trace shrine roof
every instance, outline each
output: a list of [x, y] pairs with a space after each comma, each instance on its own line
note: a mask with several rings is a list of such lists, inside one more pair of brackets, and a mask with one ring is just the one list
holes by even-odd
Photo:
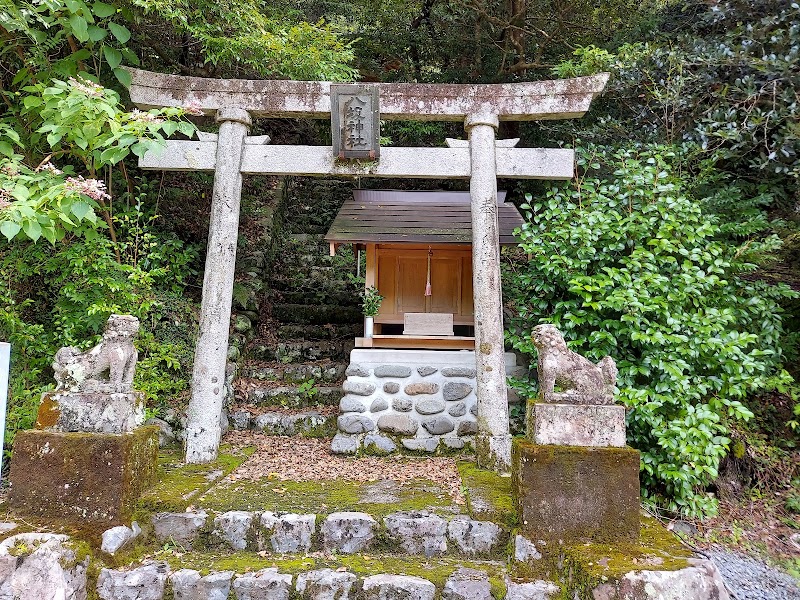
[[[324, 239], [332, 244], [355, 243], [472, 243], [470, 192], [436, 191], [377, 190], [355, 190], [353, 197], [343, 203]], [[513, 230], [523, 224], [523, 218], [513, 204], [505, 202], [506, 191], [499, 191], [498, 196], [498, 215], [500, 244], [513, 245], [518, 244], [513, 235]]]

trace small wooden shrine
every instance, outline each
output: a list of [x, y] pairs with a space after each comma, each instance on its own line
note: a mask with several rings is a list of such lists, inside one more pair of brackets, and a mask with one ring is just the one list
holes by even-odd
[[[356, 338], [356, 347], [380, 348], [474, 349], [473, 277], [472, 272], [472, 227], [469, 192], [382, 190], [356, 190], [352, 198], [343, 204], [325, 237], [334, 253], [339, 245], [349, 244], [366, 253], [365, 286], [375, 287], [384, 299], [376, 317], [374, 335]], [[516, 245], [512, 232], [524, 222], [514, 204], [504, 202], [507, 193], [500, 191], [497, 198], [500, 245]]]

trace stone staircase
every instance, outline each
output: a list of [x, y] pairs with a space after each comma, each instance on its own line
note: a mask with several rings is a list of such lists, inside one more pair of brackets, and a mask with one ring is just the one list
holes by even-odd
[[254, 429], [277, 435], [332, 436], [350, 351], [363, 326], [358, 288], [347, 276], [356, 270], [355, 258], [351, 249], [343, 247], [335, 257], [329, 257], [329, 247], [322, 238], [339, 205], [350, 192], [351, 186], [336, 182], [296, 182], [285, 191], [283, 232], [273, 242], [272, 263], [265, 276], [264, 290], [259, 309], [258, 328], [243, 350], [236, 382], [235, 402], [229, 408], [230, 425], [236, 429]]

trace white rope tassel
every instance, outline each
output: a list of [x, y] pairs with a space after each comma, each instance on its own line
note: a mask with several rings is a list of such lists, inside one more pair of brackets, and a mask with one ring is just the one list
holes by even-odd
[[427, 261], [427, 278], [425, 292], [426, 297], [432, 296], [431, 277], [431, 264], [432, 250], [430, 246], [429, 247]]

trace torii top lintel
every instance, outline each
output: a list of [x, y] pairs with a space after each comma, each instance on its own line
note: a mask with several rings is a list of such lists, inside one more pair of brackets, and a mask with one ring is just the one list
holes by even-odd
[[[603, 90], [609, 75], [603, 74], [567, 79], [505, 84], [452, 84], [378, 83], [381, 118], [391, 120], [416, 120], [461, 121], [468, 115], [485, 114], [496, 115], [500, 121], [521, 121], [578, 118], [588, 111], [591, 101]], [[234, 106], [245, 110], [255, 117], [283, 117], [330, 118], [330, 82], [319, 82], [284, 80], [248, 80], [203, 78], [164, 74], [129, 68], [132, 78], [130, 89], [131, 100], [143, 109], [194, 104], [210, 115], [220, 108]]]

